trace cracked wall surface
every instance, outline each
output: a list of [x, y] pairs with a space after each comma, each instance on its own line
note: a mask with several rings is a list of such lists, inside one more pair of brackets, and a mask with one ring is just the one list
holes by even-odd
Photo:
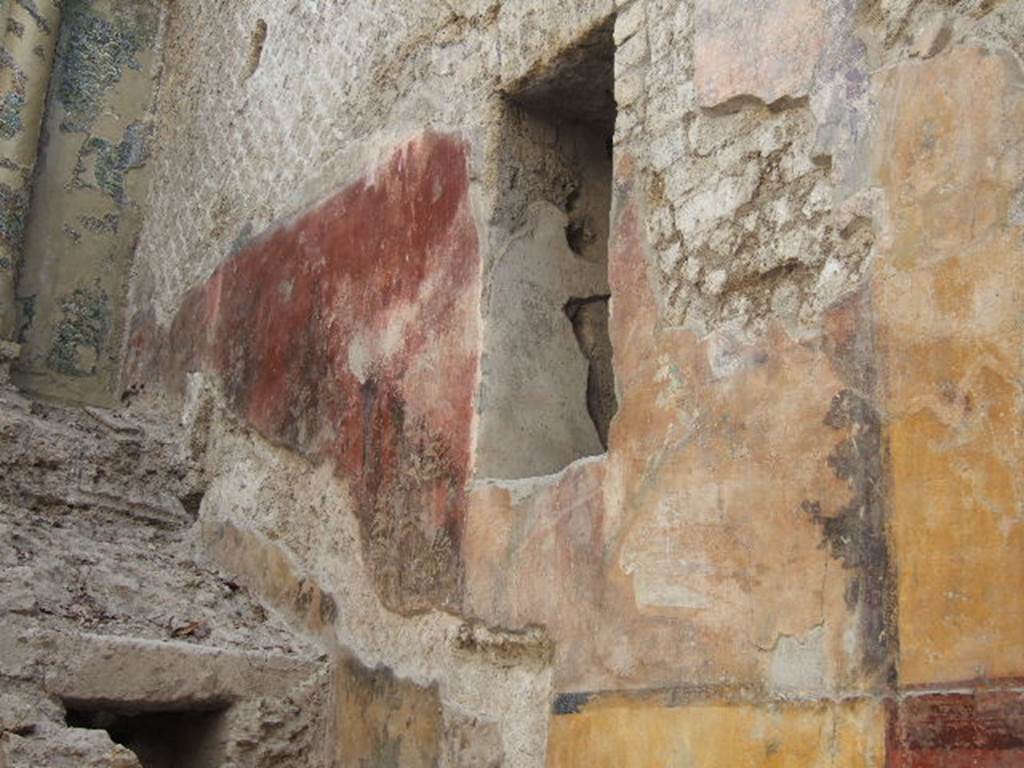
[[[46, 527], [23, 491], [70, 475], [44, 461], [13, 486], [21, 504], [5, 515], [15, 536], [8, 607], [18, 631], [150, 636], [230, 649], [242, 637], [274, 645], [278, 623], [318, 650], [285, 702], [239, 692], [228, 746], [240, 766], [314, 758], [332, 766], [801, 766], [915, 768], [1015, 765], [1024, 753], [1020, 461], [1024, 131], [1024, 4], [1018, 0], [572, 0], [301, 1], [169, 4], [154, 50], [161, 73], [151, 133], [128, 130], [81, 147], [69, 180], [88, 177], [113, 206], [135, 206], [134, 173], [150, 174], [122, 317], [113, 287], [106, 305], [86, 286], [43, 302], [89, 332], [124, 326], [116, 392], [128, 413], [165, 420], [187, 471], [173, 483], [172, 503], [214, 586], [223, 578], [274, 618], [258, 631], [246, 611], [221, 630], [217, 600], [177, 624], [107, 616], [139, 610], [122, 592], [32, 590], [55, 576], [23, 563], [26, 536], [49, 554], [85, 535], [118, 563], [103, 515], [82, 515], [83, 533]], [[37, 730], [11, 729], [8, 749], [115, 749], [60, 721], [60, 701], [39, 708]], [[1, 670], [32, 696], [40, 650]], [[97, 678], [70, 670], [56, 694], [71, 698]], [[78, 114], [95, 121], [91, 91], [71, 88]], [[74, 491], [83, 505], [99, 504], [97, 478]], [[48, 208], [33, 206], [29, 225], [51, 230]]]

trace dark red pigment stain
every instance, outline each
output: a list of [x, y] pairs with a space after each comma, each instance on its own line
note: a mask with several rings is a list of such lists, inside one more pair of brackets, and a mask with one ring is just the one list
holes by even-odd
[[820, 499], [806, 499], [801, 507], [821, 528], [823, 546], [851, 572], [845, 597], [848, 608], [859, 617], [862, 653], [861, 666], [866, 682], [877, 690], [887, 690], [897, 683], [896, 664], [898, 653], [896, 574], [887, 531], [889, 518], [888, 451], [881, 412], [877, 402], [878, 382], [871, 293], [863, 289], [833, 306], [826, 319], [825, 351], [847, 386], [835, 393], [823, 423], [835, 431], [838, 439], [826, 460], [835, 476], [850, 488], [851, 496], [835, 515], [823, 515]]
[[953, 694], [929, 694], [907, 697], [891, 707], [887, 741], [888, 767], [893, 768], [1019, 768], [1024, 765], [1024, 693], [1017, 691], [992, 691], [980, 690], [973, 693]]
[[471, 429], [479, 356], [470, 339], [476, 338], [479, 263], [478, 240], [468, 201], [467, 147], [452, 136], [427, 134], [398, 149], [383, 167], [308, 213], [246, 246], [222, 265], [206, 283], [188, 294], [170, 330], [170, 368], [179, 382], [188, 370], [201, 369], [218, 375], [231, 408], [265, 436], [314, 459], [331, 458], [342, 476], [352, 481], [367, 560], [383, 600], [391, 609], [406, 613], [458, 604], [462, 581], [459, 553], [470, 459]]
[[853, 573], [845, 597], [847, 606], [859, 616], [863, 643], [862, 670], [880, 685], [896, 683], [896, 592], [887, 534], [888, 498], [884, 460], [886, 455], [880, 412], [870, 400], [851, 389], [842, 389], [833, 396], [824, 423], [842, 436], [827, 457], [827, 462], [837, 478], [849, 486], [853, 495], [834, 517], [824, 515], [819, 501], [804, 500], [802, 508], [821, 528], [824, 546]]

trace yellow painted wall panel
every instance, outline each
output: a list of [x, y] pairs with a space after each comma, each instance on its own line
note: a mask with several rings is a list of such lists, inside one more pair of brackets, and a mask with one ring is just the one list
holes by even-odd
[[1021, 353], [1024, 343], [1022, 324], [1024, 232], [1010, 221], [1009, 206], [1024, 167], [1024, 82], [1018, 65], [1007, 57], [973, 49], [958, 49], [926, 62], [904, 64], [880, 76], [881, 135], [877, 170], [889, 204], [888, 244], [875, 268], [874, 289], [889, 428], [892, 527], [897, 561], [901, 684], [924, 684], [1024, 674], [1024, 517], [1021, 513]]
[[668, 707], [631, 702], [591, 705], [580, 713], [554, 716], [550, 732], [548, 768], [602, 767], [629, 768], [783, 768], [882, 768], [885, 756], [885, 723], [882, 705], [865, 701], [842, 704], [712, 705]]

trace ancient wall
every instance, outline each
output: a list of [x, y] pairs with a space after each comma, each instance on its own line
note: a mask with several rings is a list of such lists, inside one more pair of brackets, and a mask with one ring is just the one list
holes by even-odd
[[[328, 735], [338, 765], [400, 765], [1007, 766], [1024, 759], [1024, 623], [1020, 465], [1021, 261], [1024, 244], [1024, 4], [1017, 0], [768, 0], [758, 3], [699, 0], [250, 2], [170, 5], [149, 170], [153, 174], [130, 285], [119, 390], [134, 409], [157, 408], [183, 424], [206, 487], [196, 527], [206, 553], [325, 648], [334, 669]], [[608, 308], [584, 320], [579, 308], [592, 300]]]
[[163, 7], [160, 1], [72, 0], [63, 3], [56, 49], [30, 202], [23, 214], [24, 235], [16, 272], [17, 340], [22, 347], [14, 378], [22, 388], [38, 394], [106, 405], [114, 400], [123, 338], [127, 284], [143, 215], [152, 129], [153, 92], [159, 61], [157, 46]]
[[0, 64], [0, 86], [3, 92], [3, 108], [0, 117], [0, 210], [3, 218], [0, 227], [0, 384], [9, 381], [10, 364], [18, 357], [15, 285], [23, 247], [25, 224], [30, 198], [41, 128], [52, 69], [62, 7], [60, 3], [48, 1], [40, 3], [6, 3], [3, 10], [5, 26]]

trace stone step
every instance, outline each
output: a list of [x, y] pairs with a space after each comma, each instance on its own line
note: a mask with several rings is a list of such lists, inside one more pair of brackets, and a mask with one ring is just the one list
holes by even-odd
[[12, 623], [0, 624], [0, 681], [19, 680], [18, 684], [0, 686], [0, 766], [7, 768], [139, 768], [146, 765], [164, 765], [167, 758], [198, 768], [226, 765], [297, 765], [287, 758], [310, 752], [317, 731], [309, 726], [327, 695], [329, 680], [327, 659], [307, 654], [199, 647], [183, 642], [168, 642], [48, 631]]

